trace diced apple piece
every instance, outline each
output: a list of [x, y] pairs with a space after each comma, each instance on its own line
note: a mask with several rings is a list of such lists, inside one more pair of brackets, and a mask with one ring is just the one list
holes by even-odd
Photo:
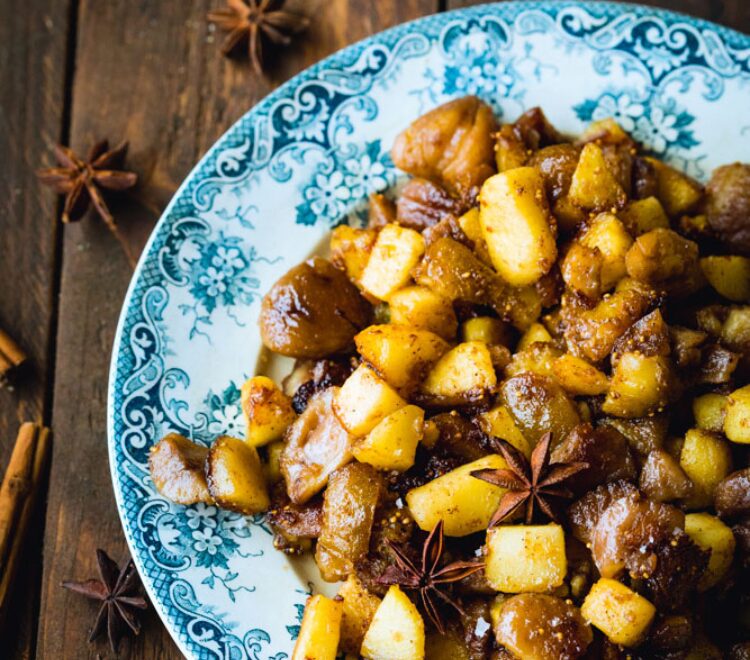
[[227, 436], [221, 436], [214, 441], [209, 451], [206, 463], [206, 478], [209, 491], [214, 500], [223, 508], [249, 515], [263, 512], [269, 508], [270, 504], [262, 466], [256, 449], [239, 439]]
[[646, 635], [656, 613], [656, 608], [648, 601], [618, 581], [608, 578], [600, 578], [593, 586], [582, 605], [581, 612], [585, 619], [605, 634], [612, 643], [628, 647], [636, 646]]
[[693, 494], [687, 499], [686, 503], [689, 508], [702, 508], [712, 504], [714, 491], [720, 482], [731, 472], [732, 466], [731, 450], [727, 442], [719, 435], [697, 429], [691, 429], [686, 433], [680, 454], [680, 466], [693, 483]]
[[247, 442], [252, 446], [261, 446], [273, 441], [281, 439], [288, 426], [295, 420], [296, 416], [291, 404], [291, 400], [281, 391], [271, 379], [264, 376], [256, 376], [246, 381], [241, 388], [241, 406], [247, 423]]
[[728, 439], [734, 442], [744, 444], [750, 444], [750, 384], [732, 392], [727, 399], [727, 404], [723, 427], [724, 432]]
[[550, 270], [557, 256], [557, 250], [551, 215], [548, 209], [542, 176], [535, 167], [518, 167], [493, 176], [485, 181], [480, 191], [480, 221], [484, 238], [494, 267], [507, 282], [514, 286], [522, 286], [534, 283]]
[[340, 647], [344, 652], [358, 656], [366, 633], [381, 602], [379, 597], [369, 592], [355, 575], [351, 574], [339, 589], [338, 596], [343, 599], [343, 608], [341, 624]]
[[564, 354], [553, 361], [552, 366], [553, 375], [564, 389], [574, 395], [595, 396], [605, 393], [609, 386], [609, 379], [604, 373], [581, 358], [570, 354]]
[[421, 387], [422, 394], [448, 402], [458, 403], [481, 399], [496, 387], [497, 379], [489, 349], [483, 342], [463, 342], [444, 354], [428, 374]]
[[396, 584], [389, 589], [379, 606], [365, 635], [360, 652], [366, 660], [423, 660], [425, 656], [425, 633], [423, 619], [415, 606]]
[[521, 337], [516, 347], [516, 351], [520, 351], [524, 350], [535, 343], [548, 343], [552, 341], [552, 338], [546, 327], [540, 323], [536, 322], [531, 324]]
[[369, 464], [377, 469], [402, 472], [410, 468], [414, 463], [417, 446], [424, 434], [424, 411], [419, 407], [412, 405], [408, 405], [392, 413], [379, 422], [368, 434], [365, 438], [355, 442], [352, 452], [358, 461]]
[[579, 240], [586, 247], [599, 250], [603, 258], [600, 274], [601, 291], [607, 291], [626, 275], [625, 256], [633, 242], [632, 238], [621, 221], [611, 213], [602, 213], [594, 219]]
[[476, 419], [482, 431], [489, 435], [505, 440], [528, 457], [530, 456], [532, 449], [528, 441], [516, 424], [507, 408], [503, 405], [498, 405], [487, 411], [480, 414]]
[[655, 197], [651, 196], [643, 199], [634, 200], [630, 201], [627, 205], [618, 215], [628, 231], [632, 236], [636, 237], [657, 228], [670, 228], [669, 220], [659, 200]]
[[348, 225], [341, 225], [333, 229], [330, 240], [331, 260], [336, 266], [343, 268], [352, 282], [358, 282], [368, 262], [372, 248], [377, 238], [377, 231], [373, 229], [352, 227]]
[[567, 569], [564, 532], [560, 525], [550, 524], [533, 526], [517, 525], [503, 525], [489, 529], [487, 535], [487, 553], [485, 569], [486, 578], [491, 586], [498, 591], [505, 593], [547, 592], [563, 584]]
[[689, 212], [694, 209], [703, 197], [702, 187], [697, 182], [663, 162], [654, 158], [646, 158], [647, 162], [654, 167], [657, 177], [657, 196], [669, 216], [676, 217]]
[[628, 418], [642, 417], [661, 408], [666, 405], [671, 379], [671, 369], [669, 359], [663, 356], [647, 356], [639, 351], [622, 353], [615, 367], [607, 395], [601, 409], [607, 414]]
[[444, 523], [444, 532], [446, 536], [460, 537], [486, 529], [506, 489], [488, 483], [472, 476], [470, 472], [490, 468], [507, 468], [506, 462], [501, 456], [493, 454], [461, 466], [419, 487], [413, 489], [406, 494], [406, 502], [415, 521], [422, 530], [430, 532], [441, 519]]
[[736, 302], [750, 302], [750, 258], [736, 255], [730, 256], [711, 256], [700, 259], [700, 265], [707, 280], [718, 293], [729, 300]]
[[391, 413], [406, 405], [406, 403], [393, 388], [380, 377], [367, 365], [361, 364], [349, 377], [342, 386], [334, 400], [333, 405], [334, 412], [343, 426], [354, 436], [364, 436], [376, 426], [379, 421]]
[[594, 143], [587, 143], [581, 152], [578, 163], [572, 177], [568, 195], [573, 203], [582, 208], [588, 210], [599, 211], [622, 208], [627, 201], [627, 197], [608, 165], [601, 148]]
[[469, 319], [462, 323], [461, 328], [461, 338], [463, 342], [478, 341], [488, 344], [496, 344], [507, 345], [510, 338], [509, 326], [498, 318], [486, 317], [477, 317]]
[[389, 305], [391, 322], [395, 324], [416, 327], [431, 331], [448, 340], [455, 338], [457, 327], [457, 320], [451, 301], [426, 287], [415, 285], [402, 288], [389, 297]]
[[208, 454], [208, 449], [191, 441], [180, 434], [172, 433], [167, 435], [151, 448], [149, 455], [149, 470], [157, 490], [166, 498], [176, 503], [185, 505], [212, 501], [206, 482], [204, 468], [205, 461]]
[[309, 598], [306, 605], [298, 637], [292, 655], [292, 660], [335, 660], [339, 643], [343, 606], [341, 601], [327, 598], [321, 595], [316, 595]]
[[716, 585], [723, 579], [730, 569], [734, 555], [736, 542], [732, 530], [717, 517], [707, 513], [688, 513], [685, 518], [685, 531], [698, 546], [710, 552], [708, 565], [698, 584], [698, 590], [704, 591]]
[[417, 231], [394, 224], [388, 224], [379, 233], [367, 263], [362, 273], [360, 284], [366, 292], [382, 300], [388, 300], [390, 296], [409, 282], [411, 278], [411, 271], [417, 264], [425, 249], [424, 239]]
[[723, 395], [714, 393], [708, 393], [694, 398], [692, 405], [696, 426], [702, 430], [721, 433], [723, 430], [727, 401], [727, 397]]
[[360, 354], [388, 384], [399, 390], [409, 391], [421, 382], [429, 370], [450, 347], [440, 336], [427, 330], [390, 324], [370, 326], [355, 336], [356, 347]]

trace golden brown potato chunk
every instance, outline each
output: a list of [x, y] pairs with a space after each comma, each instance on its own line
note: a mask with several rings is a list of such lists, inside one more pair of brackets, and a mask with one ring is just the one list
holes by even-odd
[[583, 656], [593, 637], [592, 630], [581, 614], [578, 608], [568, 601], [550, 595], [526, 593], [514, 596], [505, 601], [500, 607], [494, 622], [494, 629], [497, 642], [512, 652], [514, 657], [532, 660], [574, 660]]
[[344, 273], [323, 258], [315, 257], [293, 268], [277, 281], [263, 299], [259, 320], [263, 342], [270, 349], [283, 355], [300, 358], [325, 357], [351, 346], [354, 335], [368, 324], [372, 315], [372, 308]]
[[210, 449], [206, 463], [206, 478], [209, 490], [216, 503], [223, 508], [249, 515], [263, 512], [269, 507], [270, 501], [260, 460], [256, 449], [239, 439], [227, 436], [221, 436], [215, 440]]
[[208, 489], [204, 472], [204, 466], [208, 452], [207, 448], [192, 442], [180, 434], [170, 433], [151, 448], [149, 456], [149, 466], [151, 477], [158, 491], [173, 502], [185, 505], [212, 501]]
[[365, 464], [354, 462], [339, 469], [331, 475], [324, 496], [322, 527], [315, 554], [316, 562], [324, 579], [331, 582], [344, 579], [353, 572], [355, 563], [368, 550], [374, 515], [383, 485], [382, 478], [374, 467]]
[[306, 409], [288, 430], [286, 436], [286, 443], [280, 459], [281, 470], [286, 482], [289, 498], [296, 504], [303, 504], [325, 487], [331, 473], [351, 460], [352, 438], [338, 420], [332, 409], [333, 400], [339, 388], [333, 387], [318, 394], [310, 400]]
[[495, 171], [493, 155], [493, 134], [498, 128], [491, 108], [476, 97], [468, 96], [444, 104], [421, 116], [396, 138], [391, 153], [396, 166], [414, 176], [429, 179], [439, 183], [454, 193], [463, 194], [478, 186]]
[[720, 167], [714, 170], [707, 187], [707, 216], [710, 227], [728, 247], [735, 251], [750, 255], [750, 164], [735, 163]]
[[655, 288], [664, 290], [673, 295], [686, 295], [692, 293], [702, 286], [705, 281], [698, 262], [699, 252], [697, 244], [681, 236], [672, 230], [663, 228], [657, 228], [638, 237], [628, 251], [625, 258], [626, 267], [629, 276], [639, 281], [644, 282]]

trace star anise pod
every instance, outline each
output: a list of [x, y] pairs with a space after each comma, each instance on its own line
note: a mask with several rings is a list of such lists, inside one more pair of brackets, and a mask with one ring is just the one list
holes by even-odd
[[378, 579], [379, 583], [387, 585], [398, 585], [406, 589], [419, 591], [421, 603], [424, 611], [435, 625], [439, 632], [444, 633], [445, 629], [440, 614], [436, 598], [449, 605], [463, 615], [460, 605], [447, 594], [444, 588], [447, 584], [459, 581], [484, 568], [484, 561], [455, 561], [440, 567], [444, 547], [443, 521], [439, 520], [425, 541], [422, 549], [421, 564], [414, 563], [404, 551], [404, 550], [391, 541], [387, 541], [396, 562], [388, 567]]
[[133, 187], [137, 181], [137, 174], [120, 169], [128, 148], [128, 143], [124, 142], [110, 151], [107, 139], [93, 145], [85, 160], [81, 158], [67, 146], [55, 145], [54, 153], [59, 166], [37, 170], [37, 175], [42, 183], [51, 187], [59, 194], [65, 195], [62, 221], [66, 223], [80, 220], [92, 204], [109, 229], [120, 242], [130, 262], [134, 266], [135, 260], [126, 243], [121, 236], [114, 219], [103, 197], [101, 189], [122, 191]]
[[90, 579], [83, 582], [75, 582], [67, 581], [62, 583], [63, 587], [102, 603], [98, 612], [88, 642], [92, 642], [106, 630], [111, 648], [116, 654], [121, 638], [130, 632], [135, 635], [140, 633], [140, 624], [137, 610], [147, 609], [147, 603], [141, 592], [141, 583], [132, 559], [121, 569], [103, 550], [97, 548], [97, 558], [100, 580]]
[[573, 494], [562, 483], [579, 472], [589, 467], [586, 462], [558, 463], [550, 464], [550, 448], [552, 433], [545, 433], [532, 452], [530, 462], [520, 451], [504, 440], [498, 440], [498, 447], [507, 464], [508, 469], [494, 469], [490, 468], [473, 471], [471, 475], [484, 481], [507, 489], [502, 498], [499, 505], [490, 522], [489, 527], [497, 525], [508, 517], [525, 503], [525, 522], [530, 525], [534, 517], [534, 508], [536, 504], [551, 520], [558, 521], [558, 514], [553, 504], [555, 499], [572, 498]]
[[255, 72], [259, 75], [263, 74], [264, 53], [264, 41], [267, 40], [277, 45], [288, 46], [292, 40], [292, 35], [300, 33], [308, 27], [309, 21], [306, 17], [283, 9], [286, 0], [227, 0], [227, 7], [209, 12], [207, 19], [224, 31], [229, 33], [222, 46], [222, 54], [228, 56], [246, 42], [249, 57]]

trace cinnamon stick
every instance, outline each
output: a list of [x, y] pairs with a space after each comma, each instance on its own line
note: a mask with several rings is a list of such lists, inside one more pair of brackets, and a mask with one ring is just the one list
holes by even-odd
[[0, 329], [0, 385], [6, 384], [13, 371], [26, 361], [27, 357], [21, 348], [13, 340], [7, 333]]
[[20, 562], [25, 538], [42, 485], [50, 449], [50, 430], [42, 426], [31, 423], [26, 423], [21, 426], [0, 490], [0, 625], [4, 619], [7, 612], [10, 592]]

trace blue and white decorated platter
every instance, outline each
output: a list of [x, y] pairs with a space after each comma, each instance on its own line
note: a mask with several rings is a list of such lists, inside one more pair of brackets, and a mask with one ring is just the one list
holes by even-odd
[[369, 193], [387, 188], [399, 179], [388, 153], [395, 135], [420, 114], [449, 99], [474, 93], [491, 104], [502, 120], [512, 121], [524, 110], [539, 104], [558, 129], [575, 134], [591, 121], [611, 116], [656, 154], [701, 179], [716, 165], [747, 158], [750, 153], [750, 38], [714, 24], [650, 8], [620, 4], [552, 1], [500, 3], [436, 15], [390, 29], [337, 53], [292, 79], [248, 112], [212, 148], [184, 182], [160, 220], [141, 259], [124, 303], [112, 357], [108, 412], [110, 464], [119, 511], [130, 548], [151, 600], [184, 654], [189, 658], [279, 660], [291, 656], [307, 594], [323, 586], [313, 565], [277, 553], [262, 517], [250, 518], [202, 504], [186, 507], [171, 504], [157, 493], [146, 467], [149, 447], [171, 430], [207, 444], [218, 434], [244, 435], [239, 388], [246, 378], [269, 367], [263, 362], [257, 320], [261, 296], [279, 276], [315, 251], [335, 224], [362, 222]]

